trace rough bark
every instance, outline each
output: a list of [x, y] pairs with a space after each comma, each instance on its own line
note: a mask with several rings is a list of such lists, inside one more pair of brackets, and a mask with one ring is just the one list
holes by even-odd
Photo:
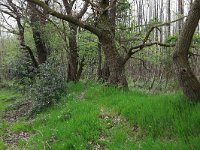
[[[125, 66], [123, 58], [120, 55], [116, 47], [115, 35], [114, 32], [113, 23], [111, 18], [113, 18], [113, 16], [109, 16], [108, 10], [106, 10], [102, 12], [99, 18], [98, 26], [101, 30], [101, 36], [99, 36], [99, 40], [102, 46], [103, 51], [105, 55], [105, 58], [109, 68], [110, 75], [108, 79], [108, 83], [114, 85], [118, 85], [124, 87], [128, 87], [128, 85], [125, 74]], [[109, 5], [109, 1], [107, 0], [101, 0], [100, 5], [100, 7], [104, 9], [108, 7]]]
[[[171, 22], [171, 0], [168, 0], [168, 4], [167, 13], [168, 14], [167, 21], [170, 22]], [[171, 28], [170, 24], [167, 28], [167, 36], [170, 36], [171, 34]]]
[[78, 58], [77, 43], [76, 39], [77, 31], [77, 26], [76, 26], [72, 24], [70, 24], [70, 29], [69, 42], [69, 46], [68, 61], [68, 76], [67, 80], [70, 81], [77, 81], [78, 79]]
[[30, 24], [32, 29], [33, 35], [34, 40], [37, 51], [38, 59], [38, 63], [40, 64], [44, 63], [47, 59], [48, 51], [47, 45], [42, 37], [42, 28], [45, 24], [45, 20], [44, 16], [41, 16], [37, 10], [36, 5], [31, 3], [29, 3], [30, 15], [30, 20], [31, 24]]
[[175, 72], [176, 75], [179, 83], [184, 93], [188, 98], [189, 100], [194, 101], [200, 101], [200, 84], [199, 82], [193, 73], [190, 67], [188, 59], [188, 54], [191, 43], [194, 33], [199, 21], [200, 17], [200, 0], [195, 0], [192, 6], [187, 19], [184, 25], [178, 40], [175, 48], [175, 52], [173, 56], [173, 60]]
[[103, 38], [100, 38], [100, 42], [102, 43], [102, 47], [105, 55], [105, 58], [108, 64], [109, 70], [110, 75], [108, 79], [108, 83], [112, 84], [113, 85], [118, 85], [123, 87], [127, 87], [128, 85], [125, 74], [125, 65], [123, 63], [123, 59], [119, 54], [114, 43], [116, 43], [115, 42], [112, 37], [112, 36], [110, 37], [109, 33], [104, 33], [104, 34]]
[[[184, 1], [182, 0], [178, 0], [178, 13], [179, 15], [184, 16]], [[183, 19], [179, 21], [178, 24], [178, 29], [179, 35], [183, 26]]]
[[[79, 80], [82, 72], [83, 70], [84, 63], [84, 59], [80, 61], [80, 64], [78, 61], [78, 57], [79, 57], [78, 53], [77, 44], [77, 32], [78, 26], [74, 24], [70, 23], [69, 22], [69, 27], [70, 31], [69, 38], [68, 37], [69, 45], [68, 62], [68, 71], [67, 80], [69, 81], [73, 81], [75, 82]], [[69, 15], [75, 14], [72, 9], [75, 1], [69, 1], [63, 0], [63, 3], [65, 7], [66, 13]], [[80, 20], [85, 13], [87, 9], [88, 3], [87, 1], [86, 1], [83, 7], [78, 14], [77, 13], [74, 17]]]

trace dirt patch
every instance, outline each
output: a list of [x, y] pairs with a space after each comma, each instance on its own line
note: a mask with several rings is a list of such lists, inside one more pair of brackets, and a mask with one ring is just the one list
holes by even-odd
[[4, 138], [5, 143], [7, 143], [9, 145], [13, 145], [18, 144], [16, 143], [20, 140], [25, 140], [26, 141], [29, 137], [30, 135], [26, 132], [20, 131], [22, 132], [12, 133], [8, 131]]
[[25, 102], [21, 102], [14, 105], [8, 108], [3, 114], [3, 119], [4, 119], [9, 122], [13, 122], [17, 121], [20, 117], [22, 117], [26, 116], [29, 112], [32, 106], [32, 102], [31, 101], [27, 101]]
[[99, 118], [109, 122], [114, 126], [121, 123], [125, 123], [126, 121], [126, 119], [122, 117], [119, 113], [111, 112], [109, 112], [105, 110], [102, 108], [100, 110]]
[[79, 93], [76, 97], [77, 100], [84, 100], [85, 96], [85, 92], [80, 92], [82, 93]]
[[91, 141], [89, 141], [87, 147], [87, 149], [98, 150], [105, 150], [105, 148], [103, 144], [98, 143]]

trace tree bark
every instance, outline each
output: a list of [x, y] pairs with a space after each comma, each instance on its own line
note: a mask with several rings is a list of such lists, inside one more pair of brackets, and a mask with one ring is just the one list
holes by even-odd
[[179, 84], [187, 98], [192, 101], [200, 101], [200, 84], [198, 80], [193, 73], [190, 67], [188, 59], [188, 54], [189, 50], [192, 40], [195, 30], [198, 25], [198, 24], [200, 17], [200, 0], [195, 0], [192, 6], [187, 19], [184, 25], [178, 40], [176, 44], [174, 56], [173, 54], [173, 61], [174, 65], [175, 73], [178, 79]]
[[[184, 16], [184, 1], [182, 0], [178, 0], [178, 14], [182, 16]], [[183, 26], [183, 20], [185, 19], [183, 19], [179, 21], [178, 24], [178, 29], [179, 35]]]
[[44, 26], [45, 22], [45, 18], [42, 18], [44, 17], [40, 15], [38, 11], [35, 4], [29, 3], [30, 15], [30, 22], [31, 22], [30, 24], [32, 29], [33, 35], [34, 40], [37, 51], [38, 59], [38, 63], [40, 64], [44, 63], [47, 59], [48, 51], [48, 49], [44, 40], [42, 37], [42, 26]]
[[77, 34], [77, 26], [76, 26], [72, 24], [68, 25], [70, 26], [69, 44], [68, 62], [68, 75], [67, 80], [70, 81], [77, 81], [78, 79], [78, 59], [77, 44], [76, 38]]
[[117, 50], [115, 45], [115, 41], [114, 41], [112, 36], [108, 33], [105, 32], [103, 37], [99, 39], [102, 45], [103, 50], [105, 55], [105, 58], [109, 68], [109, 71], [110, 75], [108, 79], [108, 83], [110, 83], [112, 85], [116, 85], [124, 87], [128, 87], [128, 85], [125, 74], [125, 66], [123, 62], [123, 59], [119, 54]]
[[[112, 15], [116, 15], [116, 14], [112, 12], [110, 16], [108, 10], [104, 10], [106, 11], [101, 12], [98, 22], [97, 26], [98, 26], [101, 32], [101, 34], [102, 35], [98, 36], [100, 42], [102, 46], [102, 49], [105, 55], [105, 59], [109, 69], [110, 75], [108, 79], [108, 83], [112, 85], [116, 85], [124, 87], [128, 87], [128, 85], [125, 74], [125, 67], [124, 60], [120, 55], [116, 47], [115, 35], [115, 31], [113, 26], [114, 24], [112, 19], [116, 17]], [[109, 5], [109, 0], [101, 0], [100, 2], [100, 6], [102, 9], [106, 9]], [[114, 7], [117, 5], [115, 4], [113, 5], [116, 5], [112, 7]]]
[[[69, 45], [68, 62], [68, 73], [67, 80], [70, 81], [76, 82], [77, 81], [80, 79], [83, 69], [84, 63], [84, 59], [81, 60], [79, 64], [78, 57], [80, 56], [78, 55], [77, 42], [77, 32], [78, 26], [74, 24], [70, 23], [69, 22], [69, 26], [70, 32], [68, 40], [69, 40]], [[81, 19], [85, 13], [87, 9], [88, 3], [89, 2], [85, 2], [84, 6], [83, 7], [78, 14], [73, 11], [74, 1], [69, 1], [63, 0], [63, 3], [65, 7], [66, 12], [68, 15], [77, 14], [74, 17], [78, 19]]]

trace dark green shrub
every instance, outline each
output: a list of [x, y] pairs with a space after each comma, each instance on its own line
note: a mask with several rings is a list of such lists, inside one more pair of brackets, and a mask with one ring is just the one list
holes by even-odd
[[30, 87], [29, 97], [33, 102], [33, 108], [31, 114], [39, 112], [52, 105], [59, 101], [62, 95], [66, 90], [66, 84], [63, 75], [59, 72], [61, 72], [61, 68], [60, 68], [58, 63], [54, 63], [57, 61], [51, 60], [50, 60], [45, 63], [39, 66], [38, 73], [35, 79], [35, 84], [34, 82], [31, 88]]

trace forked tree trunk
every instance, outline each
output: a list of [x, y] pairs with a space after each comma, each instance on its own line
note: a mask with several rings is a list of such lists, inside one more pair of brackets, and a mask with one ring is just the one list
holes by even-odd
[[[124, 87], [128, 87], [128, 85], [125, 74], [125, 67], [124, 60], [120, 55], [116, 47], [115, 34], [115, 28], [112, 26], [115, 26], [115, 22], [114, 21], [116, 13], [116, 11], [112, 10], [110, 14], [108, 10], [103, 10], [105, 11], [101, 12], [99, 17], [97, 26], [101, 31], [101, 35], [98, 36], [100, 42], [105, 56], [105, 59], [109, 69], [109, 74], [110, 72], [108, 79], [108, 83], [112, 85]], [[101, 0], [99, 3], [99, 4], [102, 9], [106, 9], [109, 5], [109, 0]], [[112, 4], [115, 5], [112, 7], [116, 7], [116, 3]]]
[[184, 93], [188, 98], [189, 100], [194, 101], [200, 101], [200, 84], [198, 80], [195, 76], [190, 67], [188, 59], [188, 54], [189, 50], [192, 40], [195, 30], [198, 25], [198, 24], [200, 17], [200, 0], [195, 0], [192, 6], [187, 19], [184, 25], [179, 38], [176, 45], [175, 52], [173, 56], [173, 61], [174, 65], [175, 73], [178, 79], [180, 86], [182, 89]]

